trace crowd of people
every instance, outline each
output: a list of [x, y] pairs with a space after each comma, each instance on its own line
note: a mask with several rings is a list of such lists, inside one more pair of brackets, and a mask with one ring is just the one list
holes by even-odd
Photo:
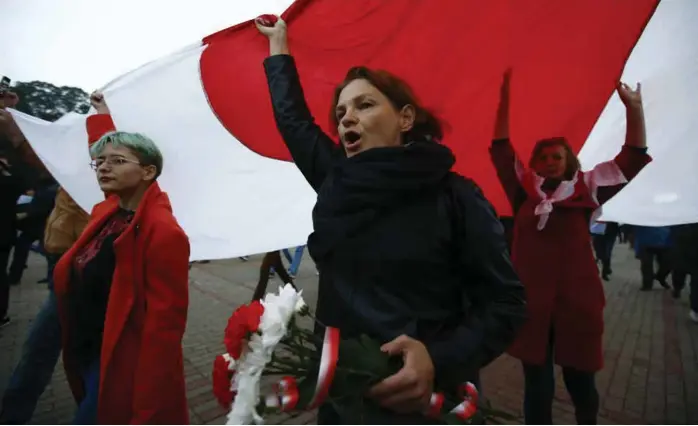
[[[580, 424], [596, 424], [600, 404], [594, 375], [603, 368], [604, 292], [602, 280], [611, 277], [611, 252], [621, 226], [596, 222], [599, 207], [652, 161], [647, 152], [641, 89], [619, 83], [617, 91], [626, 108], [627, 132], [624, 146], [615, 158], [584, 172], [566, 139], [553, 135], [536, 143], [528, 165], [520, 161], [509, 138], [509, 88], [513, 69], [504, 73], [490, 152], [495, 169], [512, 207], [513, 217], [499, 218], [475, 182], [450, 171], [456, 159], [443, 143], [443, 123], [423, 105], [405, 82], [388, 72], [359, 67], [351, 68], [335, 90], [331, 110], [339, 144], [319, 128], [307, 106], [282, 19], [258, 18], [257, 29], [268, 38], [270, 52], [264, 64], [276, 124], [298, 168], [318, 195], [307, 247], [320, 272], [316, 315], [320, 323], [340, 328], [345, 337], [368, 334], [405, 361], [402, 370], [371, 388], [365, 399], [378, 408], [368, 423], [428, 424], [425, 414], [435, 384], [442, 388], [478, 380], [478, 371], [505, 352], [521, 360], [525, 382], [524, 412], [526, 424], [553, 424], [554, 364], [560, 365]], [[189, 242], [173, 215], [167, 195], [157, 184], [165, 162], [155, 142], [144, 135], [115, 130], [105, 98], [97, 92], [90, 99], [97, 113], [87, 118], [92, 166], [105, 197], [88, 215], [49, 175], [5, 109], [18, 100], [10, 91], [2, 95], [0, 170], [0, 325], [8, 324], [9, 285], [20, 283], [28, 252], [36, 240], [48, 264], [48, 296], [32, 326], [2, 402], [0, 423], [27, 424], [61, 354], [69, 383], [77, 404], [74, 424], [189, 423], [181, 342], [187, 321]], [[670, 272], [676, 298], [691, 275], [691, 318], [698, 321], [698, 291], [695, 279], [698, 251], [696, 224], [664, 228], [632, 227], [631, 237], [642, 266], [642, 290], [650, 289], [654, 280], [665, 286]], [[255, 299], [263, 295], [271, 267], [289, 282], [279, 251], [266, 255]], [[339, 406], [324, 404], [318, 413], [319, 424], [341, 424], [351, 416]], [[34, 198], [19, 212], [17, 200], [29, 192]]]
[[[627, 243], [632, 247], [636, 258], [640, 261], [641, 283], [640, 291], [651, 291], [656, 280], [664, 289], [672, 290], [672, 296], [676, 299], [680, 299], [684, 288], [689, 283], [690, 289], [689, 294], [690, 306], [689, 319], [698, 324], [698, 281], [692, 278], [698, 273], [698, 223], [693, 223], [670, 226], [646, 226], [620, 225], [614, 222], [604, 223], [597, 222], [591, 227], [592, 239], [597, 261], [601, 264], [602, 276], [607, 281], [612, 273], [611, 262], [613, 249], [616, 242]], [[671, 275], [671, 285], [667, 280]]]

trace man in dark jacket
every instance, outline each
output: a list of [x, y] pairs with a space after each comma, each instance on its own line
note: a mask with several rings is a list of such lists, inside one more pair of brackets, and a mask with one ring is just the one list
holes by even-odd
[[[38, 401], [51, 379], [61, 351], [61, 332], [56, 297], [53, 291], [52, 272], [61, 255], [69, 249], [80, 235], [88, 222], [89, 216], [69, 195], [65, 190], [54, 186], [44, 193], [36, 192], [34, 200], [37, 212], [51, 206], [50, 214], [45, 226], [45, 233], [42, 222], [43, 249], [48, 265], [48, 296], [33, 322], [23, 345], [19, 362], [12, 374], [2, 399], [0, 415], [0, 424], [25, 424], [30, 421]], [[0, 122], [11, 136], [14, 154], [33, 176], [48, 176], [48, 172], [33, 151], [11, 118], [6, 115], [0, 115]], [[17, 201], [15, 197], [12, 205], [13, 209]], [[33, 213], [31, 208], [27, 213]]]
[[53, 208], [58, 186], [54, 179], [49, 175], [43, 177], [35, 190], [33, 198], [23, 211], [17, 214], [17, 227], [21, 232], [15, 243], [12, 261], [8, 274], [10, 285], [18, 284], [21, 280], [23, 273], [25, 269], [31, 246], [36, 241], [41, 241], [43, 237], [46, 221]]
[[48, 264], [49, 274], [48, 288], [49, 294], [32, 324], [22, 348], [20, 359], [12, 374], [2, 399], [2, 411], [0, 411], [0, 424], [26, 424], [31, 420], [38, 401], [51, 379], [61, 351], [61, 332], [56, 297], [53, 290], [52, 272], [61, 255], [68, 250], [81, 234], [89, 219], [89, 215], [79, 207], [63, 188], [59, 188], [54, 207], [47, 222], [43, 242], [43, 247]]
[[19, 154], [15, 148], [18, 139], [16, 126], [5, 108], [15, 106], [19, 98], [13, 93], [8, 91], [1, 91], [0, 96], [0, 329], [11, 322], [8, 316], [9, 300], [9, 280], [7, 274], [7, 269], [10, 253], [16, 240], [16, 224], [17, 200], [30, 186], [30, 179], [31, 175], [26, 164], [21, 161]]
[[13, 161], [10, 149], [7, 144], [0, 141], [0, 151], [0, 328], [8, 324], [10, 320], [8, 316], [9, 300], [9, 280], [7, 274], [7, 269], [10, 253], [16, 240], [16, 204], [19, 197], [26, 189], [18, 165]]
[[16, 240], [17, 229], [16, 225], [17, 201], [21, 194], [28, 190], [32, 185], [33, 177], [38, 175], [29, 164], [23, 161], [22, 150], [16, 149], [23, 138], [18, 128], [5, 108], [15, 106], [19, 99], [13, 92], [3, 91], [0, 95], [0, 328], [8, 324], [10, 320], [8, 316], [9, 300], [9, 280], [7, 274], [7, 269], [10, 253]]

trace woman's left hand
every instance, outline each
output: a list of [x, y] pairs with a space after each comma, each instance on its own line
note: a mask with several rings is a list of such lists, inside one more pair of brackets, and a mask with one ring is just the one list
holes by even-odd
[[385, 379], [371, 388], [368, 395], [380, 405], [399, 413], [422, 412], [428, 408], [433, 389], [434, 367], [430, 356], [424, 344], [419, 341], [402, 334], [392, 341], [383, 345], [381, 349], [391, 355], [402, 355], [404, 363], [403, 367], [395, 374]]

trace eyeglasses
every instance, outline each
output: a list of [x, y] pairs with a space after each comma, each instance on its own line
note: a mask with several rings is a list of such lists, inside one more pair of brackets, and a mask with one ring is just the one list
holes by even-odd
[[106, 163], [109, 166], [120, 166], [128, 163], [140, 165], [141, 163], [137, 161], [124, 158], [120, 157], [112, 157], [108, 158], [102, 158], [94, 160], [90, 162], [90, 167], [96, 171], [101, 165]]

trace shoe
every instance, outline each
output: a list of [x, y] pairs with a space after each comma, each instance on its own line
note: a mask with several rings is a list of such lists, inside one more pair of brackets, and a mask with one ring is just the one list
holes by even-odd
[[689, 318], [695, 323], [698, 323], [698, 313], [692, 310], [691, 310], [689, 314]]
[[36, 282], [39, 284], [46, 284], [50, 281], [49, 280], [48, 278], [44, 278]]
[[245, 262], [249, 261], [249, 257], [247, 256], [240, 256], [239, 259], [244, 262]]
[[9, 316], [5, 316], [4, 318], [0, 320], [0, 329], [10, 324], [11, 322], [11, 320]]
[[666, 281], [666, 276], [662, 278], [661, 278], [657, 275], [655, 275], [654, 279], [658, 282], [659, 282], [661, 286], [665, 289], [670, 289], [670, 287]]
[[605, 273], [601, 275], [603, 280], [608, 282], [609, 280], [610, 282], [610, 278], [609, 274]]
[[667, 290], [671, 288], [667, 282], [666, 283], [666, 278], [663, 279], [655, 278], [665, 290]]

